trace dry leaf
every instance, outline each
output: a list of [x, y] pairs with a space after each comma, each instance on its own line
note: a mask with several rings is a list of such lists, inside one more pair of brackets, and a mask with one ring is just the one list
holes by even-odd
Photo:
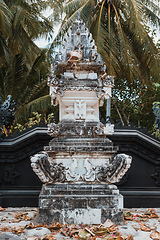
[[124, 217], [125, 220], [129, 220], [132, 221], [133, 219], [133, 214], [132, 213], [128, 211], [129, 212], [125, 212], [123, 213]]
[[55, 240], [56, 238], [52, 236], [46, 236], [41, 239], [43, 240]]
[[140, 226], [142, 231], [150, 231], [152, 230], [143, 223], [141, 223]]
[[15, 217], [17, 219], [19, 219], [24, 221], [28, 221], [32, 220], [32, 217], [26, 216], [29, 214], [27, 213], [21, 213], [17, 214], [16, 212]]
[[88, 232], [94, 237], [95, 235], [93, 232], [86, 227], [85, 230]]
[[159, 217], [156, 213], [152, 213], [151, 216], [151, 218], [158, 218]]
[[24, 228], [22, 227], [18, 227], [20, 228], [14, 228], [12, 229], [12, 233], [19, 234], [23, 232], [24, 230]]
[[151, 215], [152, 211], [152, 209], [148, 209], [143, 213], [146, 215]]
[[115, 239], [118, 240], [123, 240], [125, 239], [121, 236], [119, 236]]
[[129, 235], [127, 239], [128, 240], [133, 240], [134, 239], [132, 235]]
[[104, 227], [97, 227], [93, 229], [94, 234], [98, 236], [100, 236], [105, 235], [108, 231], [108, 229]]
[[158, 231], [154, 231], [154, 232], [150, 234], [150, 238], [154, 239], [155, 240], [160, 240], [160, 233]]
[[5, 209], [0, 206], [0, 211], [4, 211]]
[[79, 231], [78, 235], [80, 239], [90, 239], [91, 234], [89, 233], [85, 230], [80, 230], [82, 231]]
[[150, 218], [158, 218], [158, 216], [155, 211], [155, 209], [147, 209], [149, 210], [145, 211], [144, 215], [146, 215]]
[[107, 228], [112, 226], [113, 225], [115, 224], [110, 220], [108, 218], [103, 225], [103, 226]]
[[61, 229], [60, 232], [61, 233], [65, 236], [68, 237], [69, 235], [69, 231], [68, 233], [65, 229]]
[[48, 226], [48, 229], [51, 231], [60, 229], [64, 226], [58, 222], [57, 222], [53, 224]]
[[115, 225], [113, 225], [107, 228], [107, 229], [109, 233], [115, 233], [117, 231], [117, 227], [116, 229]]

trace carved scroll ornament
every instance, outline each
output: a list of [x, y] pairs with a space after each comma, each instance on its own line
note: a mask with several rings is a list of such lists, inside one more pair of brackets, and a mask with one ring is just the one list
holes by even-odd
[[127, 171], [131, 164], [131, 162], [132, 158], [129, 156], [125, 154], [119, 154], [117, 155], [113, 158], [111, 158], [109, 164], [108, 164], [101, 166], [96, 166], [91, 163], [88, 158], [87, 158], [82, 161], [81, 160], [78, 164], [78, 160], [73, 158], [73, 163], [68, 166], [65, 167], [62, 162], [58, 164], [54, 162], [52, 163], [51, 164], [48, 160], [48, 154], [45, 152], [41, 152], [31, 157], [31, 165], [34, 171], [38, 176], [43, 183], [54, 184], [52, 183], [59, 182], [65, 182], [63, 181], [72, 182], [76, 182], [80, 180], [86, 182], [92, 182], [96, 181], [100, 182], [113, 183], [119, 182], [120, 180], [124, 175]]
[[119, 182], [121, 179], [125, 174], [130, 167], [131, 166], [132, 158], [131, 156], [124, 154], [117, 154], [116, 156], [110, 159], [109, 165], [107, 164], [103, 166], [99, 166], [97, 169], [97, 180], [101, 182], [105, 182], [114, 183]]
[[63, 182], [65, 179], [65, 168], [62, 163], [56, 164], [58, 163], [53, 163], [51, 164], [48, 160], [48, 155], [45, 151], [38, 153], [31, 157], [31, 165], [33, 169], [33, 170], [37, 175], [43, 183], [47, 183], [49, 184], [57, 182]]

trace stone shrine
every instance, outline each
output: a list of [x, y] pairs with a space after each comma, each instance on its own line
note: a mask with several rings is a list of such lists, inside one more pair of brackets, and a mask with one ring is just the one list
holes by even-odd
[[54, 138], [50, 141], [49, 146], [45, 146], [43, 151], [31, 157], [31, 165], [34, 171], [43, 183], [42, 189], [39, 198], [39, 216], [38, 220], [41, 222], [54, 222], [84, 224], [97, 224], [102, 223], [109, 218], [115, 223], [119, 223], [123, 221], [123, 196], [119, 194], [119, 191], [114, 184], [122, 178], [131, 164], [131, 157], [125, 154], [117, 154], [118, 148], [106, 136], [114, 133], [114, 125], [108, 121], [105, 125], [100, 122], [99, 117], [99, 107], [103, 105], [105, 99], [111, 98], [111, 90], [114, 85], [114, 78], [105, 74], [105, 65], [101, 57], [97, 52], [97, 48], [91, 35], [79, 15], [77, 19], [68, 30], [64, 37], [53, 68], [48, 80], [52, 105], [59, 105], [59, 118], [60, 122], [58, 124], [52, 123], [48, 125], [48, 134]]

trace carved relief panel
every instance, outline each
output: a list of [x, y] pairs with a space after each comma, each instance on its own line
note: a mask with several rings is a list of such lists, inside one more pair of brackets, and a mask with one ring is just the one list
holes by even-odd
[[95, 92], [87, 91], [66, 91], [64, 96], [60, 99], [60, 121], [65, 120], [75, 120], [79, 121], [83, 120], [88, 121], [99, 121], [99, 101], [97, 97]]
[[75, 100], [74, 104], [74, 108], [75, 118], [77, 120], [85, 120], [86, 118], [86, 101], [84, 100]]

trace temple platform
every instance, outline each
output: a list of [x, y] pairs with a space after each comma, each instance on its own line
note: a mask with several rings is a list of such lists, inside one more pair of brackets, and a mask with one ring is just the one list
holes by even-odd
[[121, 224], [123, 221], [123, 197], [115, 185], [101, 184], [83, 184], [79, 183], [73, 184], [58, 183], [53, 185], [43, 185], [43, 187], [39, 197], [39, 212], [38, 221], [47, 223], [54, 222], [59, 222], [63, 224], [97, 224], [104, 223], [108, 219], [112, 220], [116, 224]]

